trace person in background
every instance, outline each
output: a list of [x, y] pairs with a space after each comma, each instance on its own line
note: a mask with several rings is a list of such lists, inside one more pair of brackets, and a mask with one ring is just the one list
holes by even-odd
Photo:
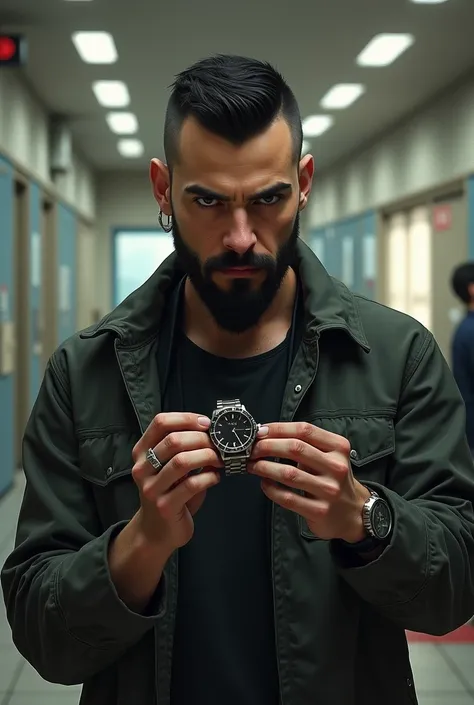
[[466, 315], [457, 328], [452, 341], [452, 365], [453, 373], [466, 407], [466, 434], [471, 451], [474, 456], [474, 262], [467, 262], [457, 267], [452, 276], [452, 288], [456, 295], [466, 307]]

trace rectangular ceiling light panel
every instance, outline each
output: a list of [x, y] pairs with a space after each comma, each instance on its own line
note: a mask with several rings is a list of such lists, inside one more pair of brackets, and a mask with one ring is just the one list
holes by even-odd
[[413, 45], [414, 41], [414, 37], [409, 34], [379, 34], [373, 38], [357, 58], [357, 62], [360, 66], [375, 67], [383, 67], [391, 64]]
[[75, 32], [72, 36], [72, 40], [80, 57], [85, 63], [94, 64], [111, 64], [117, 61], [118, 55], [112, 35], [106, 32], [92, 31], [94, 32]]
[[135, 115], [129, 112], [109, 112], [106, 117], [107, 122], [111, 131], [117, 134], [127, 135], [136, 133], [138, 129], [138, 121]]
[[314, 115], [306, 118], [303, 122], [303, 131], [304, 137], [309, 138], [318, 137], [327, 131], [332, 126], [334, 121], [331, 116], [321, 115]]
[[126, 158], [136, 158], [141, 156], [144, 152], [144, 147], [141, 141], [136, 139], [121, 139], [118, 144], [118, 150], [121, 155]]
[[321, 107], [326, 110], [330, 110], [343, 109], [347, 108], [355, 102], [365, 91], [365, 87], [360, 84], [338, 84], [331, 89], [324, 97], [321, 102]]
[[103, 106], [109, 108], [123, 108], [129, 105], [130, 101], [130, 96], [126, 84], [120, 81], [110, 80], [111, 81], [103, 80], [94, 82], [92, 87], [95, 95], [99, 103]]

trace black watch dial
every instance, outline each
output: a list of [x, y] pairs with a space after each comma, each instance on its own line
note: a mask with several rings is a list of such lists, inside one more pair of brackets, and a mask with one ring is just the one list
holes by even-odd
[[372, 510], [371, 521], [372, 528], [376, 537], [377, 538], [382, 540], [388, 537], [392, 528], [392, 517], [390, 508], [387, 502], [379, 498], [375, 503]]
[[210, 431], [211, 438], [218, 449], [223, 452], [228, 453], [239, 453], [245, 451], [252, 444], [255, 439], [257, 427], [254, 420], [247, 412], [235, 410], [224, 410], [215, 417], [215, 419]]

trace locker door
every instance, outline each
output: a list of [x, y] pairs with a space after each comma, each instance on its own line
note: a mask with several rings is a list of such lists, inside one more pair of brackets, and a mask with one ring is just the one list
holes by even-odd
[[30, 184], [30, 221], [29, 238], [30, 244], [29, 275], [30, 325], [29, 365], [30, 369], [29, 404], [31, 410], [40, 388], [42, 377], [43, 336], [44, 332], [43, 321], [43, 249], [41, 192], [37, 184]]
[[[13, 172], [11, 165], [0, 157], [0, 314], [0, 323], [12, 321], [14, 312], [14, 252], [13, 247], [14, 219], [14, 195]], [[15, 463], [15, 429], [14, 374], [0, 375], [0, 447], [1, 451], [0, 474], [0, 496], [12, 485]]]
[[77, 266], [76, 245], [76, 237], [77, 223], [75, 215], [66, 207], [61, 204], [57, 208], [58, 220], [57, 266], [58, 301], [57, 322], [58, 337], [57, 344], [61, 343], [76, 332], [76, 314], [77, 310], [76, 297], [76, 270]]
[[362, 218], [359, 238], [360, 256], [360, 268], [361, 287], [360, 292], [365, 296], [369, 298], [374, 299], [376, 295], [377, 271], [377, 246], [376, 223], [376, 214], [372, 212]]
[[95, 262], [96, 262], [96, 246], [94, 232], [91, 228], [81, 221], [78, 225], [77, 255], [77, 329], [83, 329], [94, 323], [97, 306]]

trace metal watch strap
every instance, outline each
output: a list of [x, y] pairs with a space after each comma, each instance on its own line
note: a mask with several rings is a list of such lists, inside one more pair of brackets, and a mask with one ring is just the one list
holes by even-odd
[[220, 410], [227, 407], [240, 407], [241, 403], [239, 399], [233, 399], [231, 400], [218, 400], [217, 403], [217, 409]]
[[[247, 455], [241, 456], [222, 456], [226, 475], [242, 474], [246, 471]], [[234, 407], [238, 408], [242, 406], [240, 399], [232, 399], [230, 400], [217, 400], [217, 410], [222, 410], [223, 408]]]

